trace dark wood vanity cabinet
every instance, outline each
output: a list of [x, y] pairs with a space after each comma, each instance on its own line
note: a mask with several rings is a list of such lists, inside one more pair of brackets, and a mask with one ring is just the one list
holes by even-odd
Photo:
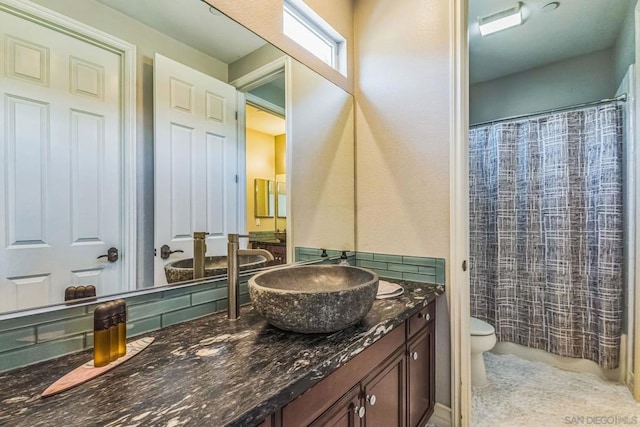
[[287, 249], [286, 248], [286, 244], [282, 243], [272, 243], [268, 242], [252, 241], [252, 248], [268, 250], [266, 251], [270, 252], [274, 256], [274, 260], [269, 262], [268, 265], [279, 265], [287, 263], [286, 256]]
[[359, 385], [354, 387], [334, 404], [321, 416], [311, 423], [311, 427], [329, 426], [342, 427], [351, 427], [360, 426], [362, 422], [360, 415], [365, 416], [365, 411], [362, 406], [360, 397], [361, 391]]
[[424, 425], [433, 412], [435, 403], [435, 323], [428, 324], [424, 331], [418, 333], [408, 344], [408, 373], [407, 377], [408, 387], [408, 425], [413, 426]]
[[406, 358], [403, 351], [399, 350], [396, 354], [381, 367], [355, 386], [311, 424], [311, 426], [378, 426], [382, 427], [393, 426], [404, 426], [405, 411], [404, 396], [406, 369], [405, 370]]
[[424, 425], [433, 413], [435, 402], [435, 303], [432, 302], [395, 329], [290, 403], [261, 426], [286, 427], [309, 426], [390, 427], [413, 427]]
[[364, 420], [366, 426], [378, 426], [382, 427], [391, 426], [405, 426], [405, 414], [406, 360], [406, 354], [401, 348], [383, 367], [379, 369], [368, 379], [363, 382], [361, 397], [362, 403], [366, 410]]

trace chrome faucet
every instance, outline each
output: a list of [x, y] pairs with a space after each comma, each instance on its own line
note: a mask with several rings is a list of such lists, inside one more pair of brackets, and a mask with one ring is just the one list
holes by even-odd
[[206, 243], [206, 236], [210, 233], [204, 232], [193, 232], [193, 243], [194, 247], [193, 252], [193, 279], [199, 279], [205, 277], [205, 256], [207, 248]]
[[227, 276], [228, 288], [228, 317], [230, 320], [234, 320], [238, 319], [240, 310], [239, 297], [239, 284], [240, 280], [239, 275], [239, 262], [238, 258], [239, 244], [239, 238], [249, 238], [249, 235], [232, 234], [228, 234], [227, 258], [228, 264]]

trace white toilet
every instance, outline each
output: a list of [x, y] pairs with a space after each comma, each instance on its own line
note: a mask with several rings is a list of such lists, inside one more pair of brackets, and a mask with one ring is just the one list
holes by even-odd
[[494, 327], [486, 322], [470, 316], [470, 330], [471, 338], [470, 342], [471, 360], [471, 382], [473, 386], [483, 386], [488, 384], [483, 357], [483, 353], [492, 349], [497, 342]]

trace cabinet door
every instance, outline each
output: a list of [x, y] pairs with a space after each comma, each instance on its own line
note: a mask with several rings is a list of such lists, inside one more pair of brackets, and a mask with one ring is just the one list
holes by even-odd
[[311, 424], [312, 427], [328, 426], [341, 427], [358, 427], [362, 425], [362, 419], [365, 415], [366, 409], [361, 406], [360, 397], [360, 385], [357, 385], [333, 405]]
[[435, 402], [435, 322], [431, 322], [424, 331], [417, 335], [415, 339], [410, 342], [408, 347], [409, 351], [408, 364], [408, 380], [409, 422], [408, 426], [413, 427], [424, 424], [432, 414]]
[[363, 382], [363, 392], [362, 400], [366, 410], [365, 422], [365, 426], [370, 427], [378, 426], [383, 427], [401, 427], [405, 426], [405, 396], [406, 358], [404, 352], [400, 351], [387, 363], [379, 370], [368, 379]]
[[280, 412], [279, 410], [274, 413], [268, 417], [262, 422], [255, 427], [279, 427], [281, 424], [281, 419]]
[[268, 250], [273, 254], [275, 262], [276, 260], [278, 264], [286, 264], [286, 246], [280, 245], [271, 245]]
[[[370, 373], [379, 371], [379, 366], [386, 366], [386, 362], [398, 352], [405, 353], [405, 328], [397, 327], [358, 355], [307, 391], [290, 402], [282, 410], [282, 426], [287, 427], [296, 427], [309, 425], [317, 419], [322, 420], [327, 415], [329, 410], [337, 409], [336, 402], [344, 396], [349, 396], [355, 387], [359, 389], [360, 385], [364, 378], [371, 378]], [[350, 408], [354, 409], [360, 405], [354, 401]], [[323, 425], [320, 421], [316, 425]]]

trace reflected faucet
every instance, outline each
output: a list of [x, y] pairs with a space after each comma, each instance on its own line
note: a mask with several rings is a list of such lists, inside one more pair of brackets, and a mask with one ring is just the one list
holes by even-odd
[[249, 235], [232, 234], [228, 234], [227, 258], [228, 264], [227, 278], [228, 286], [228, 318], [231, 320], [237, 320], [239, 316], [240, 305], [239, 302], [239, 284], [240, 280], [239, 275], [239, 262], [238, 258], [239, 242], [239, 238], [249, 238]]
[[194, 247], [193, 252], [193, 279], [199, 279], [205, 277], [205, 256], [207, 248], [206, 245], [206, 236], [210, 233], [204, 232], [193, 232], [193, 243]]

